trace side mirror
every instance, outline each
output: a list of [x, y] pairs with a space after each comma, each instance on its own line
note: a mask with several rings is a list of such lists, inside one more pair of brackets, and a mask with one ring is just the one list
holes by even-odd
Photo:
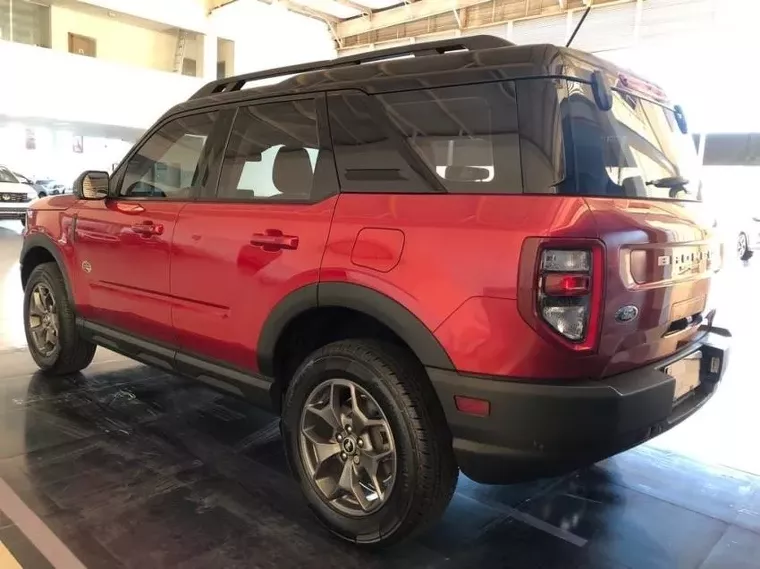
[[674, 110], [675, 119], [680, 131], [684, 134], [688, 134], [688, 125], [683, 109], [680, 105], [675, 105]]
[[100, 200], [104, 199], [108, 196], [109, 184], [109, 174], [104, 171], [85, 171], [76, 178], [73, 185], [73, 192], [79, 199], [94, 200]]
[[612, 91], [603, 72], [597, 70], [592, 73], [591, 80], [591, 86], [595, 102], [598, 108], [602, 111], [611, 111], [613, 104], [613, 98]]

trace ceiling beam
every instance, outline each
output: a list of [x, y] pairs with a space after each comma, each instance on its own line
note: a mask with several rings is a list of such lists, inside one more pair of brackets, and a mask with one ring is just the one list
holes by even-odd
[[344, 37], [356, 35], [374, 30], [392, 26], [400, 23], [419, 20], [451, 11], [453, 7], [459, 9], [478, 4], [486, 3], [492, 0], [458, 0], [454, 3], [446, 1], [434, 0], [430, 1], [422, 0], [417, 2], [406, 4], [402, 6], [381, 11], [375, 13], [370, 21], [363, 19], [353, 19], [344, 21], [338, 25], [338, 33], [340, 37]]
[[[453, 6], [463, 14], [476, 9], [480, 12], [489, 12], [491, 6], [500, 15], [499, 20], [510, 21], [562, 14], [568, 11], [582, 9], [590, 0], [561, 0], [562, 9], [559, 2], [531, 0], [456, 0], [452, 2], [439, 0], [419, 0], [419, 1], [394, 8], [375, 12], [371, 19], [356, 18], [342, 21], [336, 28], [338, 37], [344, 39], [369, 33], [386, 28], [400, 27], [411, 22], [432, 19], [451, 11]], [[594, 6], [631, 2], [635, 0], [596, 0]], [[499, 23], [493, 20], [492, 24]]]
[[[307, 7], [290, 0], [257, 0], [270, 5], [278, 4], [290, 11], [311, 18], [320, 20], [332, 25], [336, 25], [342, 20], [334, 15]], [[239, 0], [208, 0], [209, 12], [238, 1]]]
[[367, 6], [361, 4], [350, 0], [333, 0], [338, 4], [355, 10], [365, 15], [370, 16], [373, 14], [373, 10]]

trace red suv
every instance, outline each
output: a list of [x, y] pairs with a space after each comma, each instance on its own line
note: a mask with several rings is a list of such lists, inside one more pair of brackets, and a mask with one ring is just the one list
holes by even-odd
[[[682, 112], [656, 86], [591, 55], [547, 45], [521, 46], [483, 36], [410, 46], [215, 81], [161, 117], [112, 174], [86, 171], [75, 183], [74, 194], [44, 198], [30, 209], [21, 260], [26, 332], [32, 357], [50, 375], [78, 372], [89, 364], [98, 345], [242, 396], [281, 415], [282, 434], [293, 472], [316, 515], [338, 536], [360, 544], [390, 543], [436, 519], [450, 500], [460, 471], [478, 482], [505, 483], [566, 472], [634, 447], [692, 414], [711, 396], [726, 367], [728, 332], [714, 327], [708, 290], [723, 257], [690, 172], [697, 157]], [[287, 75], [280, 83], [243, 89], [247, 83]]]

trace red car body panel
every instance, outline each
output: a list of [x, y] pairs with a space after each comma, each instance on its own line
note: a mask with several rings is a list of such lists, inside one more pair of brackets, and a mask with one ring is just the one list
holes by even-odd
[[[515, 379], [594, 378], [615, 374], [661, 359], [694, 339], [699, 332], [696, 326], [665, 336], [673, 321], [708, 310], [709, 277], [719, 265], [705, 261], [678, 277], [666, 273], [667, 267], [657, 266], [656, 257], [671, 256], [677, 251], [714, 251], [714, 239], [699, 204], [618, 199], [510, 195], [500, 196], [450, 195], [340, 195], [314, 205], [144, 202], [135, 210], [133, 201], [79, 201], [69, 212], [39, 211], [35, 231], [55, 226], [44, 220], [60, 215], [60, 228], [76, 213], [75, 248], [59, 235], [49, 235], [62, 246], [80, 315], [251, 371], [257, 371], [257, 343], [268, 314], [291, 292], [317, 282], [347, 282], [367, 287], [390, 297], [416, 315], [437, 338], [458, 371]], [[528, 296], [534, 293], [533, 279], [521, 257], [527, 238], [554, 239], [597, 239], [604, 247], [604, 298], [597, 346], [584, 354], [573, 351], [537, 319], [527, 321], [519, 306], [521, 278], [527, 278]], [[253, 235], [271, 230], [299, 237], [298, 249], [269, 251], [249, 243]], [[132, 233], [130, 226], [148, 220], [164, 225], [164, 234], [146, 237]], [[616, 309], [628, 305], [638, 306], [639, 316], [634, 324], [615, 321]], [[642, 251], [647, 261], [640, 259], [631, 251]], [[85, 261], [92, 266], [89, 274], [81, 267]]]
[[[190, 203], [181, 211], [174, 236], [170, 285], [172, 297], [171, 310], [179, 348], [191, 353], [221, 361], [246, 370], [257, 371], [257, 343], [264, 323], [271, 312], [287, 295], [304, 286], [318, 282], [320, 265], [330, 229], [330, 221], [338, 198], [334, 197], [316, 204]], [[295, 249], [274, 249], [251, 243], [253, 236], [275, 231], [299, 239]]]

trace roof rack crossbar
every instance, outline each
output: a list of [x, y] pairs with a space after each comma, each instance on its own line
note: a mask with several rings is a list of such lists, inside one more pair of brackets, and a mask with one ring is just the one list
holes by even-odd
[[329, 60], [299, 64], [229, 77], [210, 82], [204, 86], [191, 96], [191, 100], [219, 93], [241, 90], [248, 82], [301, 73], [376, 62], [381, 60], [408, 55], [420, 56], [446, 53], [451, 51], [464, 50], [470, 51], [510, 46], [515, 45], [504, 39], [493, 36], [483, 35], [474, 36], [408, 45], [357, 54]]

